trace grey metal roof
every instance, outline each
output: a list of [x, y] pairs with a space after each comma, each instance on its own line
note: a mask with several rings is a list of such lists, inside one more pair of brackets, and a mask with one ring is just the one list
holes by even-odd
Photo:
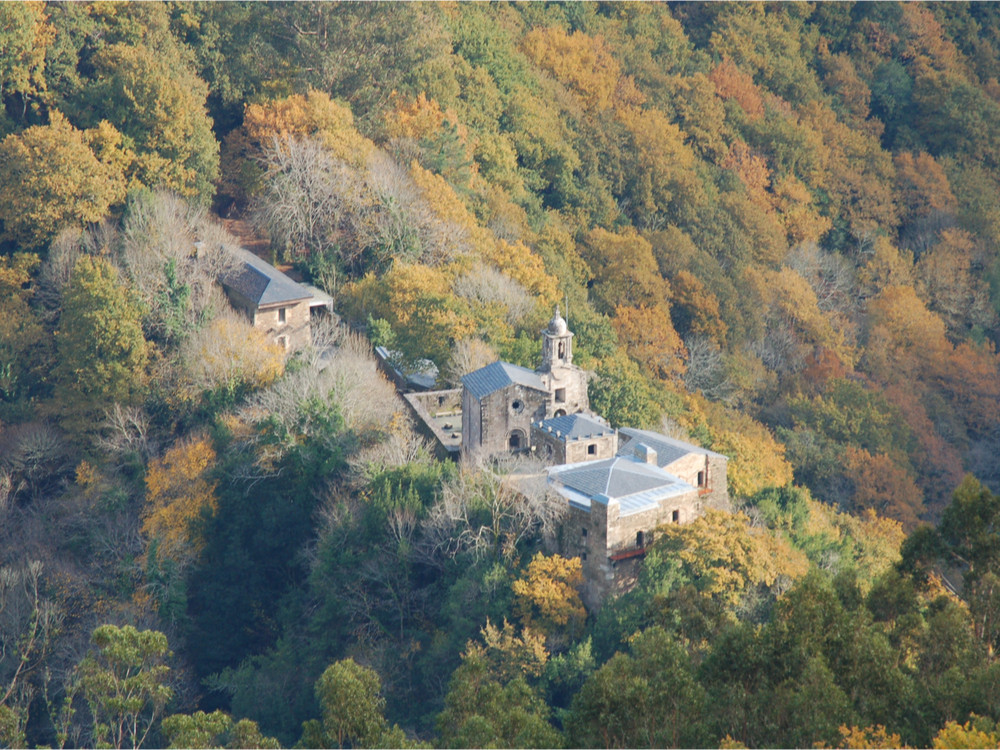
[[534, 426], [546, 432], [567, 440], [571, 440], [613, 434], [615, 429], [595, 416], [582, 413], [576, 413], [547, 419], [536, 422]]
[[289, 303], [311, 298], [312, 294], [299, 284], [280, 271], [247, 250], [240, 248], [235, 251], [236, 258], [242, 262], [220, 280], [222, 284], [248, 299], [258, 307], [264, 307], [284, 303]]
[[620, 515], [626, 515], [657, 506], [660, 499], [696, 490], [693, 486], [653, 465], [643, 463], [629, 456], [621, 456], [615, 458], [554, 467], [549, 470], [549, 483], [574, 505], [589, 510], [592, 502], [619, 501]]
[[490, 394], [510, 385], [517, 384], [544, 392], [548, 392], [540, 377], [533, 371], [523, 367], [502, 361], [497, 361], [462, 377], [462, 383], [475, 398], [481, 399]]
[[636, 446], [640, 442], [647, 445], [656, 451], [657, 466], [664, 467], [687, 455], [695, 454], [726, 458], [722, 455], [687, 442], [668, 437], [659, 433], [632, 428], [623, 427], [619, 429], [620, 441], [618, 456], [629, 456], [634, 454]]

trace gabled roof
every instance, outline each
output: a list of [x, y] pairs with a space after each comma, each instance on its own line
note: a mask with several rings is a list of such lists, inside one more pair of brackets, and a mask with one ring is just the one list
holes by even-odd
[[220, 281], [224, 286], [246, 298], [258, 308], [310, 299], [313, 295], [302, 286], [277, 269], [247, 250], [239, 248], [234, 253], [238, 262], [235, 268], [224, 276]]
[[476, 399], [481, 399], [488, 395], [511, 385], [517, 384], [544, 392], [548, 392], [540, 377], [533, 371], [523, 367], [502, 361], [498, 361], [466, 375], [462, 376], [462, 383]]
[[537, 422], [532, 426], [565, 440], [571, 440], [609, 435], [615, 432], [613, 428], [596, 416], [582, 413], [577, 413], [547, 419]]
[[577, 507], [589, 510], [592, 502], [606, 503], [613, 499], [618, 501], [622, 516], [656, 507], [661, 499], [694, 491], [694, 487], [656, 466], [644, 463], [630, 456], [620, 456], [614, 458], [553, 467], [548, 470], [550, 485]]
[[670, 464], [685, 456], [692, 454], [704, 455], [726, 459], [727, 457], [701, 447], [654, 432], [632, 428], [623, 427], [619, 429], [620, 446], [618, 456], [629, 456], [634, 454], [636, 445], [641, 442], [647, 445], [656, 451], [657, 466], [661, 468]]

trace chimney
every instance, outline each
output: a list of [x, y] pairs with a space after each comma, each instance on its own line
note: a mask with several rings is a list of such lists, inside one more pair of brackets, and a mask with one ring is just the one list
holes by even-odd
[[657, 455], [655, 450], [651, 447], [644, 443], [638, 443], [635, 449], [635, 455], [638, 460], [644, 463], [653, 465], [657, 465]]

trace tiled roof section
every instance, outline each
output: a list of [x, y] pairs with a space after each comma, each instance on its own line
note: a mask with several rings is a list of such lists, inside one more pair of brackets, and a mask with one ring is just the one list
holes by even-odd
[[559, 416], [536, 422], [534, 426], [544, 431], [567, 440], [594, 437], [613, 434], [615, 429], [595, 416], [581, 413]]
[[245, 297], [258, 307], [264, 307], [277, 304], [294, 302], [311, 298], [310, 292], [280, 271], [245, 249], [240, 248], [234, 252], [241, 263], [221, 280], [223, 285]]
[[589, 509], [591, 502], [619, 501], [621, 515], [626, 515], [656, 506], [659, 500], [669, 496], [681, 494], [695, 490], [692, 486], [657, 467], [640, 462], [630, 457], [615, 457], [617, 458], [554, 467], [549, 470], [550, 483], [573, 503], [582, 508]]
[[510, 385], [517, 384], [540, 391], [547, 392], [544, 384], [539, 376], [533, 371], [507, 362], [497, 361], [462, 377], [462, 383], [476, 399], [480, 399]]
[[689, 443], [672, 438], [650, 431], [624, 427], [619, 429], [620, 443], [619, 456], [633, 456], [637, 443], [644, 443], [656, 451], [657, 465], [662, 468], [689, 454], [695, 454], [726, 458], [725, 456]]

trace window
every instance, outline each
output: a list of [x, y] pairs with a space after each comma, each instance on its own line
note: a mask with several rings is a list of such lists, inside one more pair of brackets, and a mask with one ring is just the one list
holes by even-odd
[[520, 430], [515, 430], [510, 433], [508, 443], [510, 452], [519, 452], [525, 448], [525, 444], [524, 433]]
[[645, 536], [643, 531], [638, 531], [636, 537], [636, 548], [644, 548]]
[[583, 537], [587, 537], [588, 533], [588, 529], [586, 528], [582, 528], [582, 535]]
[[555, 390], [555, 398], [556, 402], [563, 403], [566, 401], [566, 388], [559, 388]]
[[558, 344], [558, 355], [557, 355], [560, 360], [565, 358], [565, 342], [561, 341]]
[[672, 522], [675, 523], [679, 523], [680, 521], [680, 515], [679, 510], [674, 510], [672, 513]]
[[589, 444], [587, 448], [587, 451], [588, 455], [596, 455], [597, 451], [597, 445], [595, 444]]
[[278, 324], [286, 324], [286, 308], [278, 308]]
[[705, 487], [705, 471], [699, 471], [697, 475], [697, 487]]
[[581, 555], [581, 559], [582, 561], [586, 561], [587, 559], [587, 553], [585, 552], [584, 551]]
[[515, 412], [515, 413], [519, 413], [523, 410], [524, 406], [523, 402], [520, 400], [515, 400], [511, 402], [511, 410]]
[[554, 417], [566, 416], [566, 411], [562, 409], [559, 409], [554, 412]]

